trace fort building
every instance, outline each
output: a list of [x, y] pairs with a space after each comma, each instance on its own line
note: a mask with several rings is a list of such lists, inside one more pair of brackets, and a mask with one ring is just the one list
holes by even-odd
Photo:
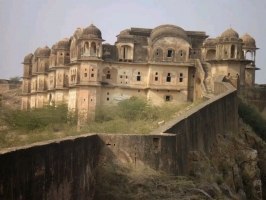
[[112, 45], [104, 42], [101, 31], [92, 24], [86, 28], [79, 27], [70, 38], [66, 38], [57, 42], [51, 47], [37, 48], [34, 54], [26, 55], [23, 62], [24, 67], [22, 93], [22, 109], [38, 108], [48, 104], [58, 104], [64, 102], [68, 104], [68, 108], [84, 113], [88, 118], [93, 117], [97, 106], [114, 104], [122, 100], [134, 96], [147, 98], [152, 105], [159, 105], [164, 101], [179, 102], [193, 101], [214, 90], [214, 82], [221, 74], [240, 91], [244, 88], [254, 86], [256, 65], [255, 60], [257, 47], [255, 41], [250, 35], [245, 34], [241, 37], [231, 27], [216, 38], [211, 38], [202, 31], [186, 31], [180, 27], [173, 25], [162, 25], [153, 29], [141, 28], [132, 28], [121, 31], [117, 37], [117, 41]]

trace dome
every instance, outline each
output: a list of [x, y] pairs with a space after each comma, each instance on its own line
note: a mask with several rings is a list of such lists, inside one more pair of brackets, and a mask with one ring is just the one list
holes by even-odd
[[28, 53], [28, 55], [24, 57], [24, 63], [31, 63], [31, 62], [33, 55], [31, 52], [29, 55]]
[[101, 32], [97, 27], [92, 24], [90, 26], [85, 29], [84, 28], [83, 35], [84, 36], [89, 36], [89, 37], [102, 39]]
[[247, 33], [245, 34], [240, 38], [243, 40], [244, 46], [252, 47], [256, 47], [256, 43], [254, 39], [255, 38], [253, 38], [248, 34]]
[[42, 48], [40, 47], [39, 47], [35, 50], [34, 54], [35, 56], [39, 56], [39, 53]]
[[59, 41], [58, 41], [56, 49], [69, 49], [69, 39], [67, 38], [65, 38], [63, 39]]
[[40, 49], [38, 55], [36, 56], [43, 57], [49, 57], [50, 55], [51, 49], [47, 46], [43, 47], [45, 48]]
[[239, 38], [239, 36], [237, 32], [230, 27], [230, 28], [225, 31], [221, 34], [221, 37], [225, 38], [223, 37], [232, 38]]
[[82, 27], [78, 27], [76, 31], [74, 32], [73, 36], [77, 39], [81, 37], [84, 30]]
[[170, 25], [168, 24], [166, 25], [162, 25], [157, 27], [153, 29], [151, 33], [150, 38], [152, 42], [162, 37], [178, 37], [183, 39], [189, 43], [190, 43], [186, 33], [185, 30], [180, 27], [174, 25]]

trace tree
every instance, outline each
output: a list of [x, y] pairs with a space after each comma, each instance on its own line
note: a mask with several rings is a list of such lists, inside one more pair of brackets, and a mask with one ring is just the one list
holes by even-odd
[[16, 77], [11, 77], [9, 81], [10, 84], [17, 84], [21, 83], [20, 79], [22, 79], [18, 76], [14, 76]]

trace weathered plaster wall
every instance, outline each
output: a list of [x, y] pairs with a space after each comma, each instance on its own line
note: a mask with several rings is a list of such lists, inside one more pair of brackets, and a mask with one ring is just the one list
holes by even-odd
[[202, 103], [176, 118], [162, 126], [158, 129], [153, 132], [153, 134], [168, 133], [175, 134], [177, 135], [176, 144], [177, 152], [178, 174], [188, 174], [188, 155], [190, 151], [203, 151], [208, 155], [210, 151], [212, 145], [217, 142], [217, 135], [223, 135], [229, 133], [235, 133], [238, 131], [237, 98], [237, 92], [235, 88], [228, 83], [223, 83], [219, 81], [215, 83], [216, 93], [218, 95]]
[[177, 172], [176, 167], [176, 159], [175, 161], [176, 153], [176, 135], [172, 134], [164, 135], [137, 135], [115, 134], [99, 134], [99, 137], [105, 145], [101, 147], [100, 159], [102, 166], [107, 165], [113, 163], [131, 163], [137, 169], [147, 165], [157, 170], [165, 171], [171, 173]]
[[90, 199], [93, 192], [94, 177], [92, 175], [93, 171], [98, 164], [98, 156], [102, 145], [97, 135], [90, 135], [92, 136], [81, 137], [73, 139], [69, 139], [51, 143], [37, 145], [20, 149], [15, 149], [8, 152], [0, 152], [0, 199], [4, 200], [31, 199], [36, 199], [40, 200], [45, 199], [53, 200], [62, 199], [71, 199], [75, 200], [80, 199]]

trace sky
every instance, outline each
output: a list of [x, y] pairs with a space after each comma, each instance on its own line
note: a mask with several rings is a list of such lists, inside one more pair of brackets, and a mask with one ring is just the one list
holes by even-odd
[[8, 79], [15, 76], [22, 76], [23, 65], [21, 64], [25, 56], [35, 51], [38, 47], [51, 46], [58, 41], [64, 38], [70, 38], [78, 27], [86, 28], [92, 23], [101, 30], [103, 39], [108, 43], [112, 44], [116, 41], [116, 37], [121, 31], [132, 27], [147, 28], [152, 28], [164, 24], [173, 24], [181, 27], [186, 30], [203, 31], [212, 38], [217, 37], [231, 26], [241, 36], [248, 32], [256, 41], [256, 44], [259, 49], [256, 54], [256, 63], [257, 67], [262, 69], [256, 71], [256, 83], [266, 83], [266, 68], [265, 64], [266, 58], [266, 0], [162, 0], [0, 0], [0, 78]]

